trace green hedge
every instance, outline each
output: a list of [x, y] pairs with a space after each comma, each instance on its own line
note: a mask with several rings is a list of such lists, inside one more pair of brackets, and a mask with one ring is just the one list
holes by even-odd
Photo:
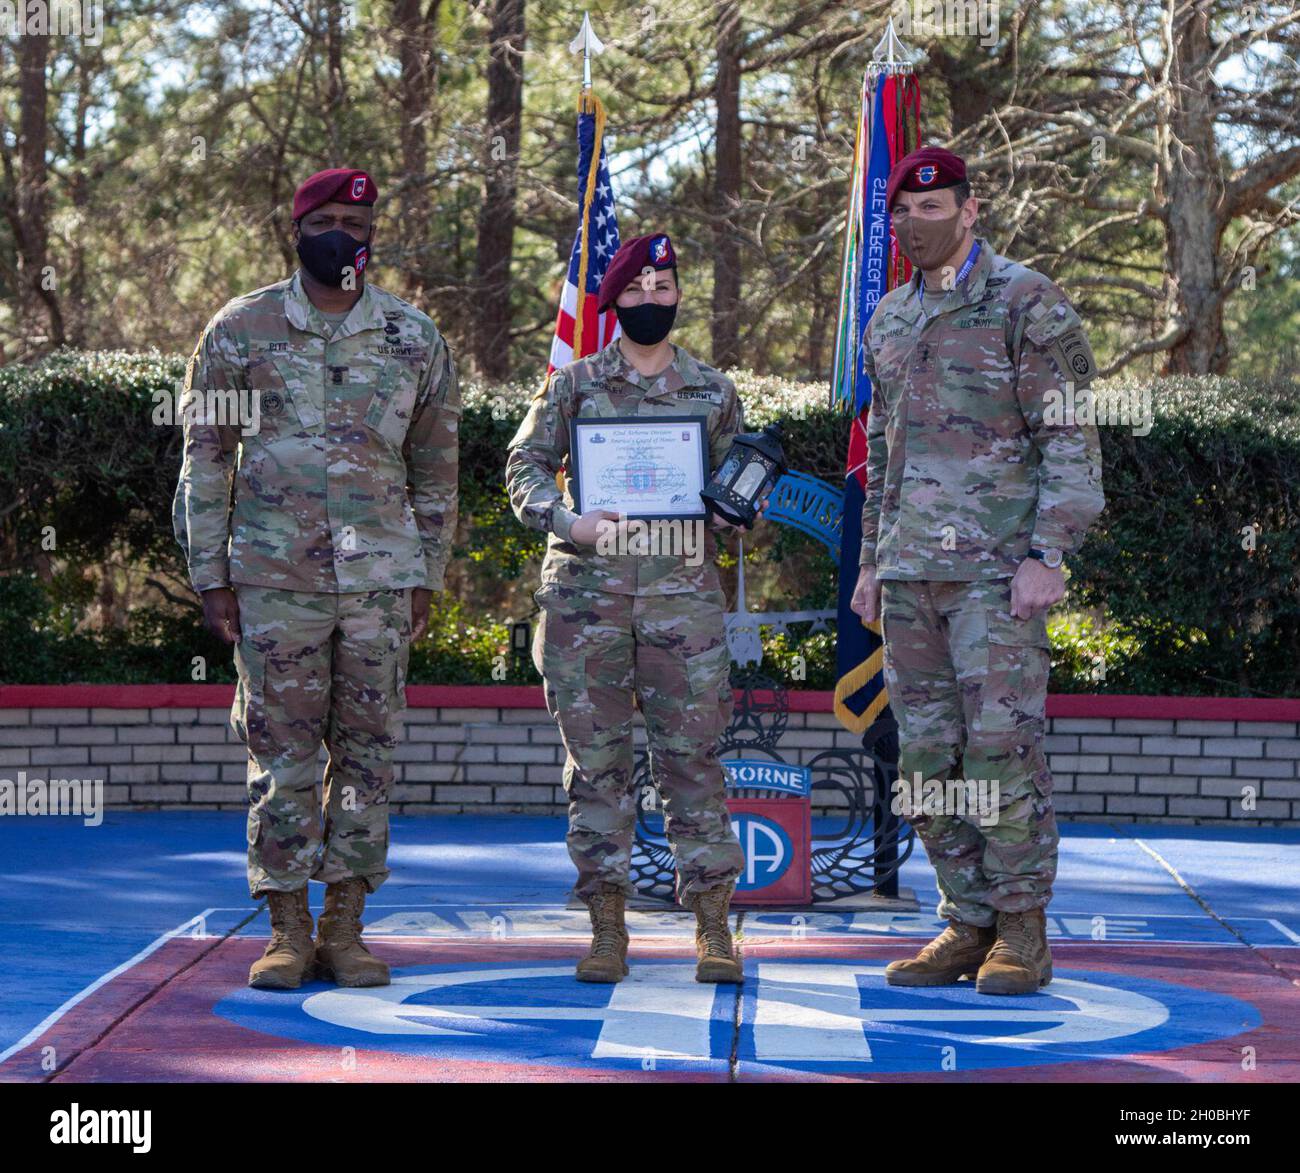
[[[1249, 384], [1214, 378], [1163, 380], [1151, 385], [1154, 425], [1145, 437], [1115, 426], [1102, 427], [1107, 510], [1080, 555], [1071, 560], [1070, 596], [1051, 622], [1054, 691], [1294, 695], [1300, 682], [1300, 528], [1300, 412], [1294, 384]], [[161, 395], [176, 393], [185, 365], [180, 355], [62, 352], [35, 364], [0, 370], [0, 681], [189, 681], [195, 656], [203, 657], [209, 680], [232, 680], [229, 653], [203, 632], [171, 531], [170, 508], [179, 463], [180, 429], [153, 422]], [[460, 513], [449, 593], [439, 601], [429, 635], [412, 651], [413, 682], [520, 683], [537, 679], [529, 660], [509, 657], [509, 620], [529, 615], [543, 537], [520, 526], [510, 512], [501, 477], [505, 448], [535, 387], [468, 385], [462, 427]], [[849, 420], [826, 407], [824, 388], [734, 371], [751, 427], [784, 418], [792, 467], [837, 484], [841, 476]], [[749, 605], [773, 611], [834, 608], [836, 572], [821, 545], [786, 526], [769, 526], [745, 541]], [[808, 630], [766, 634], [769, 668], [802, 688], [833, 686], [833, 635]], [[85, 620], [108, 578], [119, 586], [117, 613], [94, 629]], [[734, 576], [735, 554], [723, 553], [724, 577]], [[1131, 385], [1113, 381], [1105, 393], [1128, 393]], [[1241, 548], [1249, 526], [1254, 549]]]
[[[1109, 691], [1223, 695], [1297, 695], [1300, 680], [1300, 387], [1291, 382], [1245, 384], [1228, 378], [1182, 378], [1160, 381], [1152, 397], [1155, 424], [1145, 437], [1119, 427], [1101, 428], [1107, 506], [1101, 522], [1072, 564], [1074, 599], [1108, 616], [1106, 687]], [[1113, 399], [1133, 392], [1131, 383], [1107, 386]]]

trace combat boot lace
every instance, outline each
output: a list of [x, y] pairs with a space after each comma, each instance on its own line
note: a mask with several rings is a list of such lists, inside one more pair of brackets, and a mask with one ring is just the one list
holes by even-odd
[[1052, 980], [1052, 968], [1050, 950], [1047, 943], [1045, 913], [1041, 907], [1023, 912], [999, 913], [996, 942], [978, 973], [977, 992], [988, 994], [1017, 994], [1032, 993]]
[[592, 941], [588, 954], [577, 964], [576, 977], [578, 981], [603, 983], [618, 983], [630, 972], [626, 960], [629, 938], [625, 925], [625, 891], [620, 884], [601, 882], [586, 900], [592, 927]]
[[743, 967], [735, 954], [733, 941], [728, 922], [732, 885], [724, 884], [697, 894], [690, 904], [696, 916], [697, 982], [720, 983], [743, 983]]

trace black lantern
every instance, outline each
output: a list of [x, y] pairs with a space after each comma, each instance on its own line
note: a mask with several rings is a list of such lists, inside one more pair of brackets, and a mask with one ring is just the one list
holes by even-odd
[[761, 433], [738, 434], [734, 439], [730, 451], [701, 494], [707, 509], [735, 525], [751, 528], [756, 517], [758, 504], [768, 495], [778, 479], [788, 471], [782, 445], [782, 423], [778, 421], [765, 427]]
[[512, 655], [517, 665], [521, 663], [530, 653], [532, 627], [528, 618], [510, 623], [510, 638]]

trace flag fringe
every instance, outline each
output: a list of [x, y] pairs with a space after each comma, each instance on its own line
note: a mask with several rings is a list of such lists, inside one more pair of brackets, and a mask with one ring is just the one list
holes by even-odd
[[[860, 714], [848, 707], [848, 699], [868, 684], [883, 670], [883, 644], [858, 665], [837, 680], [834, 692], [834, 714], [849, 732], [860, 735], [870, 727], [889, 703], [887, 691], [883, 687]], [[879, 622], [863, 624], [877, 635], [881, 634]]]

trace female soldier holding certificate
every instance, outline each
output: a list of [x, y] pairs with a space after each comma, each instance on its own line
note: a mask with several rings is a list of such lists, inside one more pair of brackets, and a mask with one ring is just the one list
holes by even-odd
[[[724, 776], [716, 748], [733, 710], [721, 591], [714, 562], [715, 541], [698, 494], [742, 427], [742, 407], [731, 380], [668, 341], [679, 301], [676, 257], [667, 234], [657, 233], [630, 240], [617, 251], [598, 290], [598, 313], [614, 306], [623, 333], [602, 350], [552, 372], [510, 444], [506, 475], [512, 507], [522, 523], [550, 534], [536, 599], [543, 612], [532, 651], [568, 755], [563, 780], [569, 799], [568, 848], [578, 871], [577, 892], [589, 907], [594, 941], [576, 970], [579, 981], [618, 982], [627, 974], [624, 911], [636, 812], [633, 791], [633, 712], [638, 701], [647, 727], [652, 774], [664, 804], [665, 829], [676, 859], [678, 900], [697, 915], [697, 981], [741, 982], [728, 924], [729, 903], [743, 860], [724, 802]], [[585, 479], [582, 452], [591, 455]], [[584, 437], [572, 452], [571, 435]], [[589, 426], [597, 418], [618, 424]]]

